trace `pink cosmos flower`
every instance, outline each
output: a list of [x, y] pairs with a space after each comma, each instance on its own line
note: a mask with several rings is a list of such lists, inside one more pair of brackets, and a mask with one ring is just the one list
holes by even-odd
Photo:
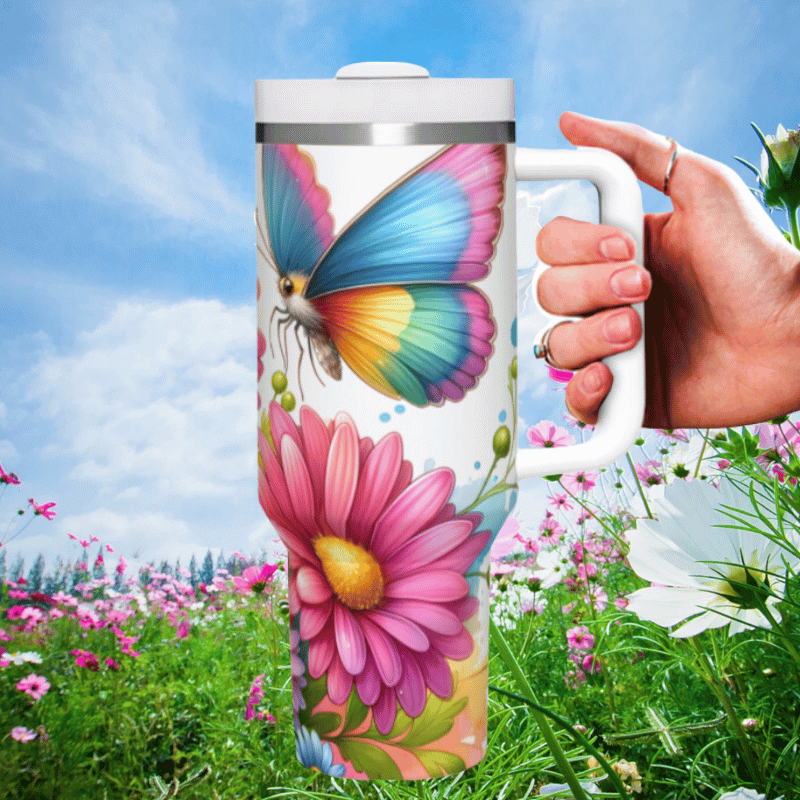
[[115, 552], [114, 548], [110, 545], [109, 544], [105, 544], [105, 547], [108, 553], [113, 553]]
[[678, 441], [686, 443], [689, 441], [689, 436], [684, 429], [657, 429], [658, 434], [674, 441]]
[[573, 506], [567, 494], [554, 494], [548, 497], [548, 502], [549, 504], [566, 511], [572, 510]]
[[581, 625], [569, 629], [566, 634], [568, 644], [570, 648], [579, 649], [591, 649], [594, 645], [595, 638], [589, 631], [587, 626]]
[[28, 677], [21, 680], [16, 684], [16, 688], [30, 695], [34, 700], [38, 700], [46, 694], [50, 687], [49, 682], [43, 677], [30, 673]]
[[587, 654], [583, 659], [581, 663], [581, 667], [584, 672], [588, 674], [601, 674], [601, 666], [597, 657], [591, 654]]
[[529, 428], [527, 432], [527, 436], [531, 446], [546, 448], [567, 446], [573, 444], [575, 440], [573, 436], [569, 435], [565, 429], [558, 427], [553, 423], [549, 421], [543, 421]]
[[51, 520], [56, 516], [56, 512], [52, 511], [52, 509], [56, 504], [55, 502], [51, 502], [40, 505], [37, 505], [32, 498], [29, 498], [29, 503], [33, 506], [35, 515], [43, 515], [46, 519]]
[[8, 589], [8, 596], [12, 598], [19, 599], [25, 599], [29, 597], [28, 592], [23, 590], [15, 589]]
[[[550, 545], [554, 545], [558, 543], [566, 531], [563, 527], [553, 516], [549, 516], [544, 519], [539, 528], [540, 534], [540, 541]], [[565, 494], [563, 497], [567, 497]]]
[[76, 655], [75, 662], [76, 665], [90, 670], [95, 672], [99, 670], [99, 663], [97, 658], [91, 651], [72, 650], [71, 655]]
[[361, 701], [372, 708], [377, 730], [386, 735], [395, 721], [398, 701], [408, 716], [417, 718], [426, 705], [427, 689], [444, 700], [453, 692], [452, 676], [446, 659], [463, 660], [473, 652], [474, 642], [463, 622], [475, 614], [479, 605], [463, 575], [492, 538], [490, 531], [474, 532], [482, 519], [476, 512], [457, 516], [450, 500], [456, 478], [449, 468], [437, 468], [412, 481], [412, 466], [403, 459], [401, 436], [392, 431], [376, 444], [359, 436], [354, 421], [342, 411], [327, 425], [309, 406], [301, 407], [299, 426], [277, 402], [270, 403], [269, 422], [274, 447], [259, 430], [259, 500], [289, 552], [289, 600], [292, 625], [300, 612], [299, 637], [308, 642], [308, 671], [313, 680], [326, 673], [329, 698], [338, 705], [347, 701], [354, 684]]
[[107, 657], [105, 660], [107, 666], [111, 669], [115, 671], [119, 669], [120, 665], [111, 657]]
[[13, 473], [7, 473], [3, 468], [1, 463], [0, 466], [0, 483], [10, 484], [15, 485], [19, 485], [20, 481], [17, 476]]
[[16, 740], [22, 742], [26, 742], [31, 741], [36, 738], [37, 735], [34, 731], [30, 730], [23, 726], [15, 726], [11, 732], [11, 737]]
[[581, 472], [566, 474], [563, 477], [563, 482], [567, 489], [574, 494], [590, 490], [595, 486], [596, 481], [599, 477], [599, 473], [582, 471]]
[[277, 570], [279, 565], [272, 565], [264, 563], [261, 568], [254, 566], [247, 567], [243, 572], [242, 576], [234, 576], [233, 581], [235, 586], [239, 591], [247, 593], [252, 592], [257, 594], [263, 592]]
[[661, 465], [660, 461], [653, 460], [649, 460], [643, 463], [638, 463], [634, 464], [636, 474], [640, 481], [648, 485], [658, 485], [663, 483], [663, 477], [657, 472]]

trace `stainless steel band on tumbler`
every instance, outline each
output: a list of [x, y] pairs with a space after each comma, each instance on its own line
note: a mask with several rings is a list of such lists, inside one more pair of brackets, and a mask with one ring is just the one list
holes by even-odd
[[515, 121], [480, 122], [354, 123], [272, 123], [256, 122], [256, 144], [351, 145], [391, 146], [414, 145], [440, 145], [470, 143], [513, 143], [515, 139]]

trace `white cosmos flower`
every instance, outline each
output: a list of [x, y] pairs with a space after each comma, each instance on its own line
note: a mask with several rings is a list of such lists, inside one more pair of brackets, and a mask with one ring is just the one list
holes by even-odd
[[562, 553], [557, 549], [546, 551], [542, 551], [537, 555], [536, 560], [537, 569], [533, 571], [532, 576], [540, 580], [541, 584], [540, 588], [545, 589], [552, 588], [564, 580], [570, 568], [570, 561], [568, 556]]
[[[730, 623], [729, 635], [754, 627], [768, 627], [770, 623], [757, 607], [755, 587], [751, 592], [734, 584], [767, 582], [774, 595], [766, 598], [766, 605], [772, 606], [784, 597], [784, 557], [793, 569], [798, 569], [798, 559], [759, 532], [717, 526], [738, 524], [720, 508], [726, 506], [751, 514], [755, 512], [748, 496], [724, 479], [718, 490], [703, 481], [677, 482], [670, 487], [665, 498], [654, 501], [653, 508], [658, 520], [639, 519], [637, 529], [626, 532], [631, 545], [628, 560], [636, 575], [656, 585], [636, 591], [628, 597], [630, 610], [641, 618], [668, 628], [684, 620], [689, 620], [672, 633], [673, 638], [693, 636], [709, 628], [718, 628]], [[777, 609], [771, 609], [772, 615], [780, 622], [781, 616]]]

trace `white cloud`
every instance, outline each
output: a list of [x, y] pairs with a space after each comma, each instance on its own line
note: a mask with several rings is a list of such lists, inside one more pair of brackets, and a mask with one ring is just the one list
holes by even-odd
[[7, 108], [13, 108], [19, 124], [5, 133], [0, 149], [11, 169], [48, 170], [56, 179], [83, 186], [90, 194], [144, 205], [154, 213], [207, 231], [240, 232], [252, 203], [232, 191], [204, 148], [200, 118], [190, 99], [191, 65], [186, 63], [177, 41], [182, 23], [174, 5], [165, 1], [127, 6], [108, 3], [68, 3], [56, 8], [47, 39], [53, 45], [51, 71], [39, 73], [31, 85], [18, 87], [9, 79], [0, 85]]
[[255, 312], [251, 306], [229, 307], [218, 301], [188, 300], [173, 304], [121, 302], [98, 327], [81, 335], [77, 350], [67, 355], [47, 354], [30, 372], [28, 399], [38, 402], [41, 414], [53, 422], [54, 437], [44, 453], [52, 458], [61, 457], [70, 466], [69, 477], [107, 495], [134, 500], [145, 490], [149, 503], [157, 505], [182, 499], [230, 497], [238, 491], [239, 482], [254, 479], [255, 373]]

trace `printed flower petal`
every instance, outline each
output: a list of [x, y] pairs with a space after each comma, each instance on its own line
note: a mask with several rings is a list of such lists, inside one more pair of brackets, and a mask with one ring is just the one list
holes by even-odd
[[435, 570], [454, 570], [463, 573], [467, 571], [488, 544], [493, 534], [489, 530], [476, 533], [469, 537], [457, 550], [453, 550], [447, 555], [430, 564], [428, 568]]
[[398, 651], [391, 638], [367, 618], [362, 616], [360, 621], [367, 643], [374, 658], [375, 664], [383, 682], [388, 688], [398, 684], [402, 674], [402, 669]]
[[443, 635], [454, 635], [460, 632], [462, 625], [461, 621], [455, 613], [443, 605], [439, 604], [416, 600], [397, 599], [385, 602], [382, 610], [398, 614], [409, 619], [416, 620], [418, 624]]
[[325, 469], [331, 438], [324, 424], [318, 414], [309, 407], [304, 405], [300, 409], [301, 431], [301, 437], [314, 493], [314, 497], [320, 500], [324, 497], [324, 489]]
[[296, 577], [296, 582], [297, 588], [300, 598], [304, 603], [313, 604], [318, 604], [330, 599], [333, 594], [331, 589], [327, 581], [322, 573], [310, 566], [303, 566], [299, 568]]
[[452, 674], [449, 665], [441, 653], [432, 648], [417, 658], [427, 685], [436, 696], [442, 699], [449, 699], [453, 690]]
[[454, 475], [450, 469], [442, 468], [427, 473], [409, 486], [391, 505], [378, 520], [374, 527], [370, 548], [379, 559], [383, 560], [429, 524], [449, 498], [454, 485]]
[[281, 446], [281, 455], [284, 473], [291, 503], [298, 521], [309, 534], [313, 533], [316, 527], [313, 491], [310, 477], [299, 447], [291, 437], [284, 436]]
[[345, 669], [352, 675], [358, 675], [364, 668], [366, 655], [366, 644], [363, 631], [351, 611], [340, 602], [334, 602], [334, 625], [338, 655]]
[[355, 681], [358, 694], [363, 703], [371, 707], [377, 700], [380, 694], [381, 688], [381, 683], [380, 676], [374, 661], [372, 654], [368, 651], [366, 656], [364, 668], [360, 674], [355, 677]]
[[351, 533], [355, 542], [360, 545], [366, 544], [378, 515], [384, 510], [397, 478], [402, 464], [402, 440], [399, 434], [392, 432], [380, 440], [365, 460], [361, 473], [352, 512]]
[[386, 735], [390, 732], [396, 718], [397, 702], [394, 689], [384, 686], [381, 691], [380, 697], [373, 706], [373, 717], [377, 729], [382, 735]]
[[328, 695], [331, 701], [336, 704], [341, 704], [346, 702], [352, 689], [353, 681], [353, 676], [344, 666], [341, 660], [335, 652], [327, 673], [327, 685]]
[[414, 651], [423, 652], [429, 648], [430, 642], [422, 629], [408, 618], [383, 610], [375, 610], [365, 612], [365, 616], [392, 636], [399, 642]]
[[453, 660], [464, 660], [470, 656], [474, 648], [474, 643], [471, 634], [463, 626], [461, 631], [458, 635], [450, 637], [432, 633], [429, 636], [432, 646], [442, 654], [446, 658]]
[[329, 667], [333, 657], [335, 648], [334, 639], [334, 631], [332, 621], [325, 628], [321, 635], [316, 636], [309, 644], [308, 657], [308, 667], [310, 676], [315, 680], [322, 676]]
[[269, 408], [269, 422], [272, 439], [276, 447], [278, 453], [282, 453], [282, 445], [284, 437], [288, 435], [302, 453], [302, 441], [296, 426], [292, 418], [278, 402], [272, 401]]
[[413, 574], [449, 553], [467, 539], [473, 531], [473, 525], [470, 520], [454, 519], [431, 528], [419, 534], [394, 552], [384, 563], [384, 568], [387, 579], [391, 580]]
[[399, 579], [388, 584], [385, 589], [385, 596], [389, 598], [429, 600], [435, 602], [446, 602], [460, 599], [469, 593], [469, 587], [462, 574], [451, 571], [427, 571], [423, 573]]
[[424, 709], [427, 695], [424, 676], [416, 658], [404, 650], [400, 650], [400, 655], [403, 666], [403, 677], [395, 688], [395, 693], [400, 704], [407, 715], [413, 718], [419, 716]]
[[325, 625], [331, 614], [335, 601], [329, 601], [321, 605], [317, 605], [303, 606], [300, 621], [300, 635], [302, 639], [309, 640], [318, 635]]
[[331, 442], [325, 476], [325, 511], [327, 521], [332, 531], [340, 538], [347, 538], [347, 522], [351, 509], [357, 486], [359, 457], [357, 443], [357, 437], [353, 427], [345, 424], [338, 426]]

